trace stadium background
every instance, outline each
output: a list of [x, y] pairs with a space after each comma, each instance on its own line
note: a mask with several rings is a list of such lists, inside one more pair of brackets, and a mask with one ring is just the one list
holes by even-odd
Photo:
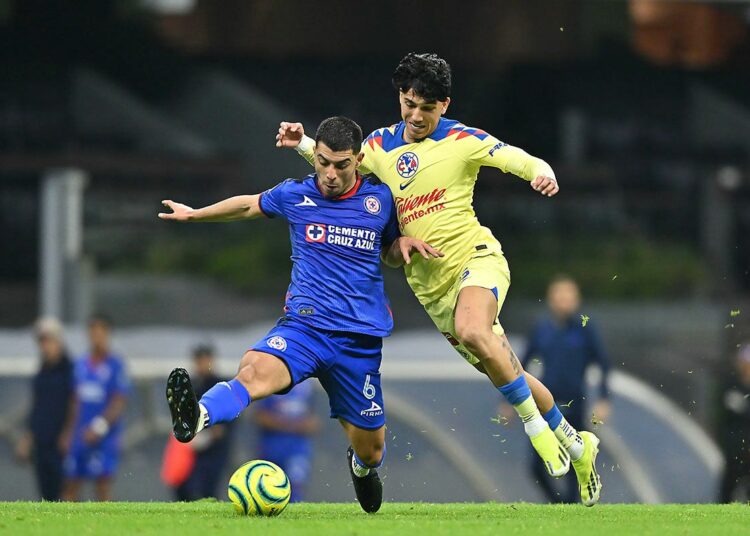
[[[542, 312], [546, 280], [561, 271], [579, 278], [586, 298], [584, 311], [601, 326], [616, 369], [613, 419], [597, 428], [605, 440], [606, 501], [690, 502], [714, 500], [722, 459], [714, 443], [718, 430], [719, 389], [734, 348], [747, 334], [750, 245], [748, 158], [750, 151], [750, 6], [747, 2], [553, 1], [376, 2], [304, 1], [85, 0], [0, 0], [0, 404], [0, 500], [34, 498], [31, 472], [13, 461], [12, 447], [29, 400], [25, 379], [37, 363], [29, 325], [42, 312], [59, 314], [69, 328], [68, 344], [75, 353], [84, 349], [83, 322], [91, 311], [107, 311], [116, 321], [115, 347], [127, 357], [140, 394], [129, 406], [126, 456], [114, 492], [119, 499], [167, 498], [157, 475], [168, 425], [161, 378], [172, 365], [186, 362], [190, 346], [209, 339], [217, 345], [224, 370], [230, 372], [246, 346], [256, 340], [279, 315], [289, 269], [286, 229], [282, 222], [191, 226], [167, 225], [154, 217], [165, 197], [200, 206], [238, 192], [258, 192], [286, 177], [310, 172], [300, 157], [274, 148], [273, 137], [280, 119], [299, 119], [312, 131], [319, 120], [338, 113], [354, 117], [366, 132], [399, 119], [389, 74], [406, 51], [436, 51], [454, 66], [452, 115], [550, 161], [564, 189], [552, 202], [537, 198], [523, 182], [488, 169], [481, 173], [474, 204], [479, 217], [502, 241], [515, 278], [501, 319], [519, 349], [534, 318]], [[386, 347], [384, 372], [390, 422], [386, 497], [402, 500], [540, 500], [521, 460], [530, 455], [519, 429], [493, 423], [497, 398], [434, 331], [397, 271], [386, 274], [398, 330]], [[311, 500], [350, 499], [338, 425], [328, 423], [318, 437]], [[246, 421], [236, 436], [235, 463], [252, 456], [253, 429]]]

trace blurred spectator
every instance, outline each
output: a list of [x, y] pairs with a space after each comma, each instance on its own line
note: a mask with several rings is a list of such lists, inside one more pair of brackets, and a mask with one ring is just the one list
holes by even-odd
[[55, 318], [47, 317], [38, 320], [33, 328], [38, 345], [41, 360], [40, 367], [32, 381], [32, 406], [28, 421], [28, 428], [17, 445], [16, 454], [23, 461], [32, 461], [34, 467], [37, 484], [42, 498], [47, 501], [56, 501], [60, 499], [63, 477], [63, 459], [68, 448], [74, 419], [75, 401], [72, 380], [73, 372], [72, 365], [64, 345], [62, 324]]
[[318, 430], [321, 424], [313, 412], [314, 392], [312, 383], [307, 381], [298, 384], [286, 394], [274, 395], [258, 402], [255, 408], [255, 417], [260, 429], [259, 457], [277, 464], [287, 473], [291, 484], [291, 502], [304, 501], [304, 491], [311, 471], [312, 445], [312, 437]]
[[[214, 425], [185, 446], [192, 449], [195, 453], [192, 469], [186, 476], [185, 480], [174, 488], [176, 499], [182, 501], [191, 501], [211, 497], [219, 498], [217, 492], [217, 487], [230, 453], [232, 428], [231, 424]], [[191, 373], [191, 379], [198, 399], [210, 388], [224, 379], [218, 377], [215, 373], [213, 348], [207, 345], [200, 345], [193, 349], [194, 369]]]
[[[523, 367], [527, 369], [532, 359], [542, 361], [543, 373], [537, 376], [555, 395], [557, 404], [566, 419], [578, 430], [591, 429], [591, 424], [606, 421], [610, 413], [607, 382], [610, 364], [595, 322], [580, 314], [581, 297], [578, 284], [569, 276], [558, 276], [549, 283], [547, 294], [548, 314], [537, 322], [529, 337], [527, 348], [522, 360]], [[565, 477], [566, 491], [562, 494], [558, 493], [545, 469], [534, 456], [532, 466], [533, 473], [550, 502], [578, 503], [579, 495], [576, 478], [572, 471]], [[599, 365], [602, 375], [599, 390], [599, 400], [594, 404], [592, 419], [586, 419], [585, 386], [585, 372], [590, 365]]]
[[720, 437], [721, 445], [726, 461], [725, 472], [723, 476], [720, 493], [720, 502], [747, 501], [750, 497], [750, 344], [743, 344], [735, 356], [734, 370], [724, 390], [722, 398], [722, 413]]
[[122, 358], [112, 353], [110, 349], [111, 321], [104, 315], [95, 315], [89, 320], [88, 329], [90, 351], [74, 363], [74, 384], [77, 397], [75, 424], [70, 451], [65, 461], [66, 480], [63, 495], [64, 500], [78, 501], [81, 484], [85, 480], [95, 480], [95, 497], [101, 501], [111, 500], [112, 480], [118, 464], [123, 423], [122, 418], [130, 388], [130, 384]]

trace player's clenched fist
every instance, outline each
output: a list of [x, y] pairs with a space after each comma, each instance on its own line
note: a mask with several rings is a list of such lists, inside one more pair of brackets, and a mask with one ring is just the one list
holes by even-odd
[[304, 135], [304, 129], [302, 123], [281, 122], [278, 133], [276, 136], [276, 147], [285, 147], [296, 148]]
[[532, 188], [540, 193], [549, 197], [553, 196], [559, 192], [559, 187], [557, 182], [555, 178], [542, 175], [540, 175], [533, 179], [530, 184]]
[[190, 221], [194, 210], [193, 208], [186, 205], [169, 200], [163, 200], [162, 203], [165, 207], [173, 211], [170, 213], [159, 213], [158, 217], [165, 220], [184, 221]]

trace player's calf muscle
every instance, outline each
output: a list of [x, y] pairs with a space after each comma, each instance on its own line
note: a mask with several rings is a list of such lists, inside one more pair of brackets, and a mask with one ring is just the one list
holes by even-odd
[[376, 430], [366, 430], [355, 426], [341, 419], [340, 421], [355, 452], [361, 461], [369, 465], [377, 465], [383, 458], [385, 447], [385, 429], [382, 427]]

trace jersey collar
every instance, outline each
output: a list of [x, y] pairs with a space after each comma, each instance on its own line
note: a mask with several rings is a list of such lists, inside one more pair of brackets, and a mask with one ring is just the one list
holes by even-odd
[[[334, 201], [344, 200], [349, 198], [355, 195], [358, 191], [362, 183], [362, 179], [359, 173], [357, 173], [355, 182], [352, 188], [351, 188], [346, 192], [336, 197], [329, 198]], [[316, 177], [314, 182], [317, 190], [323, 195], [319, 185]]]

